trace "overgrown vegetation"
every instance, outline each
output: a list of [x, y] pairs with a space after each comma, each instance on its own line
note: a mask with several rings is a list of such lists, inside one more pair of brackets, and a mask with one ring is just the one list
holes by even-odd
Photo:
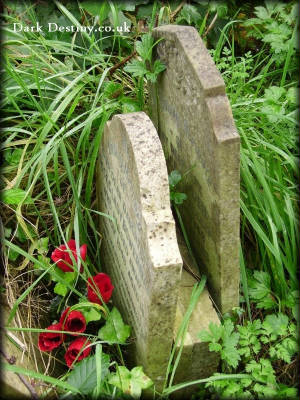
[[[95, 167], [104, 124], [113, 114], [143, 110], [147, 111], [147, 80], [153, 81], [165, 67], [161, 63], [151, 64], [151, 51], [155, 44], [147, 32], [157, 25], [170, 23], [194, 25], [206, 43], [226, 83], [226, 88], [241, 141], [241, 308], [231, 317], [225, 315], [223, 324], [200, 334], [210, 347], [221, 355], [220, 374], [208, 379], [206, 385], [199, 390], [198, 398], [294, 398], [299, 378], [297, 366], [299, 362], [297, 343], [299, 327], [298, 249], [299, 241], [298, 211], [299, 147], [297, 132], [298, 96], [298, 7], [295, 1], [280, 3], [275, 1], [251, 3], [199, 1], [184, 2], [120, 1], [40, 2], [5, 2], [3, 37], [4, 54], [2, 84], [3, 88], [2, 151], [4, 163], [1, 179], [3, 225], [1, 230], [5, 245], [3, 291], [12, 310], [7, 326], [12, 329], [11, 320], [17, 315], [19, 330], [28, 332], [31, 354], [37, 353], [37, 328], [42, 313], [51, 312], [51, 321], [58, 320], [61, 312], [70, 302], [70, 292], [82, 292], [80, 285], [62, 285], [66, 278], [49, 279], [50, 253], [59, 245], [75, 238], [77, 245], [87, 243], [88, 249], [83, 281], [101, 270], [101, 236], [94, 218], [99, 215], [95, 201]], [[120, 376], [137, 390], [132, 395], [139, 397], [142, 386], [136, 385], [142, 375], [140, 368], [130, 372], [123, 363], [121, 351], [111, 351], [111, 365], [104, 356], [100, 367], [88, 358], [81, 361], [82, 368], [95, 370], [97, 379], [89, 385], [95, 389], [94, 396], [103, 393], [112, 396], [122, 392]], [[49, 369], [49, 364], [45, 371], [26, 371], [30, 376], [44, 379], [51, 387], [56, 384], [58, 392], [67, 391], [80, 381], [75, 369], [66, 382], [65, 368], [58, 379], [45, 376]], [[21, 30], [20, 26], [37, 25], [48, 26], [48, 22], [76, 27], [74, 31], [35, 32]], [[174, 190], [181, 176], [176, 174], [170, 178], [172, 199], [177, 215], [185, 195]], [[100, 369], [111, 373], [111, 385], [101, 386]], [[110, 31], [81, 31], [82, 26], [113, 27], [114, 32]], [[98, 356], [103, 351], [95, 335], [92, 339]], [[165, 396], [176, 389], [168, 381]], [[46, 366], [48, 358], [41, 354]], [[81, 388], [82, 397], [88, 392]]]

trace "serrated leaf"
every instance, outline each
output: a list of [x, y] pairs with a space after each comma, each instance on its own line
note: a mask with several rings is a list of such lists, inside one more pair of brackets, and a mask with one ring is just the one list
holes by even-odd
[[134, 368], [130, 371], [124, 366], [117, 366], [117, 372], [111, 376], [108, 382], [122, 390], [123, 393], [131, 396], [136, 399], [140, 398], [142, 389], [146, 389], [150, 387], [153, 383], [150, 378], [147, 377], [140, 366]]
[[284, 335], [287, 333], [288, 321], [288, 316], [285, 315], [281, 313], [277, 314], [276, 316], [276, 314], [268, 315], [263, 323], [263, 328], [267, 330], [270, 333], [276, 335]]
[[134, 60], [132, 61], [124, 67], [124, 71], [128, 72], [134, 76], [135, 77], [141, 77], [145, 75], [148, 71], [143, 61], [138, 60]]
[[149, 33], [142, 35], [141, 41], [138, 41], [136, 44], [136, 50], [138, 54], [144, 61], [151, 61], [152, 56], [153, 38], [151, 34]]
[[21, 189], [17, 188], [13, 189], [9, 189], [2, 191], [1, 192], [0, 197], [2, 202], [6, 204], [14, 205], [18, 205], [22, 203], [25, 204], [31, 204], [33, 203], [33, 199], [28, 195], [27, 196], [27, 192]]
[[[91, 393], [97, 384], [96, 363], [95, 355], [86, 358], [79, 362], [75, 364], [74, 368], [68, 377], [67, 382], [74, 387], [80, 390], [81, 394], [87, 394]], [[103, 381], [109, 372], [109, 361], [110, 359], [108, 355], [102, 352], [101, 359], [101, 380]]]
[[118, 343], [121, 344], [125, 343], [127, 339], [130, 335], [130, 326], [124, 324], [123, 320], [120, 313], [114, 306], [112, 310], [109, 314], [106, 322], [104, 326], [99, 330], [98, 335], [100, 338], [110, 344]]

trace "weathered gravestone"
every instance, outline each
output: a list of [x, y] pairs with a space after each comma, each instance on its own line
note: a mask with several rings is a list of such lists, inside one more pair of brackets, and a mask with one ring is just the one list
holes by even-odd
[[[142, 364], [146, 373], [154, 380], [157, 390], [161, 390], [164, 381], [173, 341], [188, 304], [195, 280], [188, 277], [184, 270], [181, 281], [182, 260], [178, 247], [174, 221], [170, 207], [168, 178], [167, 169], [161, 145], [156, 131], [149, 117], [143, 112], [115, 116], [105, 127], [99, 153], [97, 193], [99, 210], [113, 217], [116, 222], [101, 216], [100, 227], [103, 238], [101, 250], [104, 268], [111, 276], [115, 286], [114, 301], [121, 311], [126, 320], [133, 327], [135, 364]], [[208, 355], [207, 343], [201, 344], [195, 332], [207, 328], [210, 321], [219, 322], [208, 296], [208, 291], [204, 290], [194, 311], [184, 345], [182, 361], [179, 366], [175, 381], [180, 382], [194, 376], [198, 378], [208, 376], [216, 370], [217, 357]], [[194, 365], [199, 370], [190, 374]]]
[[187, 199], [180, 208], [186, 230], [196, 257], [203, 272], [207, 275], [210, 292], [219, 309], [223, 314], [238, 305], [239, 297], [239, 157], [240, 140], [234, 124], [230, 106], [226, 96], [224, 82], [197, 31], [192, 27], [170, 25], [153, 29], [153, 35], [156, 40], [162, 38], [156, 48], [154, 59], [158, 58], [166, 65], [166, 69], [159, 77], [156, 84], [150, 88], [150, 115], [158, 131], [166, 159], [169, 172], [176, 169], [182, 172], [190, 171], [185, 177], [179, 190], [187, 194]]
[[136, 363], [143, 365], [147, 374], [155, 378], [157, 385], [164, 380], [172, 343], [179, 282], [181, 275], [182, 263], [176, 239], [175, 225], [170, 208], [167, 170], [159, 138], [151, 121], [143, 112], [123, 115], [116, 115], [105, 127], [99, 154], [99, 182], [97, 186], [100, 211], [108, 214], [116, 220], [115, 224], [107, 218], [101, 218], [101, 231], [103, 235], [102, 256], [104, 267], [111, 276], [116, 287], [114, 301], [133, 328], [135, 339]]

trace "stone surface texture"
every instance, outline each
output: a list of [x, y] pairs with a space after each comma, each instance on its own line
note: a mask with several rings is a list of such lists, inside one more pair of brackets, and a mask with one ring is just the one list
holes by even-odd
[[100, 230], [103, 235], [101, 250], [104, 270], [110, 275], [115, 286], [114, 295], [114, 302], [133, 329], [135, 361], [136, 365], [143, 365], [146, 373], [155, 380], [157, 390], [161, 390], [172, 344], [177, 299], [182, 267], [182, 262], [176, 238], [175, 224], [170, 207], [168, 178], [167, 169], [160, 141], [152, 122], [144, 112], [116, 115], [105, 126], [99, 153], [97, 193], [99, 210], [113, 217], [114, 221], [106, 217], [100, 217]]
[[[219, 355], [214, 352], [209, 352], [208, 343], [203, 342], [199, 339], [198, 334], [201, 330], [209, 330], [209, 323], [219, 324], [220, 322], [209, 295], [207, 288], [205, 287], [192, 313], [189, 323], [185, 339], [182, 350], [180, 361], [178, 365], [174, 379], [174, 384], [193, 381], [193, 380], [202, 379], [210, 376], [217, 371], [219, 360]], [[174, 334], [174, 343], [180, 325], [188, 308], [193, 288], [197, 280], [195, 276], [199, 275], [198, 269], [190, 255], [182, 237], [177, 231], [178, 242], [183, 262], [183, 268], [177, 304]], [[174, 393], [174, 398], [190, 398], [191, 394], [197, 389], [197, 384], [180, 391]], [[179, 352], [180, 342], [176, 348]]]
[[160, 75], [156, 84], [150, 87], [150, 115], [158, 131], [166, 159], [169, 173], [176, 168], [182, 173], [189, 171], [178, 190], [187, 194], [188, 198], [180, 208], [184, 224], [194, 252], [203, 272], [207, 275], [209, 290], [217, 306], [222, 313], [229, 311], [239, 303], [239, 198], [240, 183], [239, 172], [239, 159], [240, 139], [235, 127], [229, 102], [226, 96], [224, 82], [197, 31], [192, 27], [170, 25], [158, 27], [153, 30], [155, 40], [163, 38], [157, 45], [154, 57], [159, 59], [168, 67]]

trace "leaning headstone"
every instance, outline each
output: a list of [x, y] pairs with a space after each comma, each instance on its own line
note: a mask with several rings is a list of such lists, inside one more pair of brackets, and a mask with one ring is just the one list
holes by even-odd
[[103, 238], [101, 250], [104, 269], [110, 274], [115, 286], [114, 301], [126, 320], [133, 327], [135, 365], [143, 365], [145, 371], [155, 382], [157, 390], [161, 390], [164, 381], [172, 344], [177, 300], [182, 267], [182, 262], [176, 238], [175, 224], [170, 207], [168, 178], [167, 169], [161, 145], [156, 131], [149, 117], [143, 112], [115, 116], [105, 126], [99, 155], [97, 192], [100, 211], [110, 215], [116, 223], [105, 217], [101, 217], [100, 228]]
[[159, 134], [166, 159], [169, 172], [176, 169], [183, 173], [188, 171], [179, 190], [187, 194], [187, 199], [180, 208], [184, 224], [194, 252], [202, 271], [207, 275], [210, 292], [221, 313], [229, 311], [238, 304], [239, 298], [239, 160], [240, 139], [235, 127], [230, 106], [226, 96], [224, 82], [197, 31], [192, 27], [170, 25], [159, 27], [153, 30], [155, 40], [163, 38], [156, 47], [154, 59], [158, 58], [166, 65], [166, 69], [159, 77], [156, 84], [150, 88], [150, 114]]

